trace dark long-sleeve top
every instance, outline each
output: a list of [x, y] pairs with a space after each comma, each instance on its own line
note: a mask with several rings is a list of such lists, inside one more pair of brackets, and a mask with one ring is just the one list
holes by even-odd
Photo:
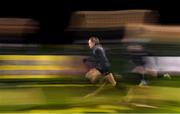
[[92, 49], [92, 55], [89, 59], [88, 57], [88, 61], [95, 62], [97, 68], [108, 67], [110, 67], [110, 63], [106, 55], [104, 48], [100, 45], [95, 45]]
[[130, 60], [135, 64], [138, 65], [145, 65], [146, 61], [145, 63], [144, 57], [151, 56], [153, 56], [153, 53], [149, 50], [145, 49], [141, 51], [130, 51], [128, 52]]

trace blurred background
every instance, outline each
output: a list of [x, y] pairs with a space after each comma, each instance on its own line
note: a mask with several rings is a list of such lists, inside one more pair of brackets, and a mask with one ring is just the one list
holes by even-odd
[[[179, 15], [177, 15], [178, 7], [176, 2], [175, 1], [171, 2], [169, 1], [162, 1], [158, 2], [154, 0], [147, 1], [141, 0], [134, 1], [128, 0], [119, 1], [113, 0], [104, 1], [100, 0], [96, 1], [88, 0], [85, 1], [81, 0], [72, 1], [74, 0], [64, 0], [59, 2], [49, 1], [45, 2], [40, 5], [38, 4], [34, 1], [22, 2], [22, 5], [17, 2], [12, 2], [13, 5], [7, 2], [3, 2], [2, 4], [1, 11], [1, 17], [5, 17], [24, 18], [29, 18], [33, 19], [39, 23], [39, 27], [41, 28], [38, 32], [37, 38], [33, 38], [28, 42], [43, 43], [55, 43], [70, 42], [65, 38], [61, 38], [65, 36], [63, 36], [64, 31], [67, 27], [69, 25], [70, 21], [71, 14], [75, 11], [98, 11], [119, 10], [140, 9], [146, 9], [158, 11], [160, 15], [159, 19], [158, 17], [158, 22], [162, 24], [174, 24], [174, 25], [179, 23]], [[9, 10], [6, 9], [9, 8]]]
[[[151, 0], [146, 1], [144, 0], [88, 0], [62, 0], [57, 2], [51, 1], [44, 1], [37, 3], [37, 1], [23, 1], [20, 3], [14, 1], [2, 3], [0, 9], [0, 113], [89, 113], [124, 113], [141, 112], [146, 113], [150, 112], [154, 113], [167, 112], [180, 112], [180, 96], [179, 98], [180, 88], [179, 78], [180, 68], [180, 20], [178, 2], [173, 1]], [[85, 78], [85, 74], [91, 66], [83, 63], [83, 59], [90, 56], [90, 51], [87, 43], [90, 36], [95, 36], [99, 37], [101, 43], [105, 49], [108, 57], [112, 65], [111, 69], [118, 84], [115, 88], [108, 84], [104, 85], [103, 79], [97, 83], [93, 84]], [[151, 74], [144, 74], [140, 67], [136, 67], [141, 60], [145, 61], [145, 70], [147, 67]], [[146, 83], [141, 86], [142, 79]], [[151, 75], [153, 71], [157, 76]]]

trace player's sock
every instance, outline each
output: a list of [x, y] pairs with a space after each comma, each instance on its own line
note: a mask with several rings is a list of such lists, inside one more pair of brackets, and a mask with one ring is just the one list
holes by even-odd
[[147, 79], [145, 75], [143, 74], [142, 73], [142, 78], [139, 84], [139, 86], [144, 86], [148, 85]]
[[158, 73], [157, 79], [158, 78], [164, 78], [171, 79], [171, 75], [168, 73]]
[[171, 75], [169, 73], [165, 73], [163, 76], [164, 78], [171, 79]]

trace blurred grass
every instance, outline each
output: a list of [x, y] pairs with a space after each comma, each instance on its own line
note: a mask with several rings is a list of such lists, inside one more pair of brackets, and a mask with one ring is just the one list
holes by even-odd
[[[179, 113], [180, 111], [179, 106], [180, 108], [180, 82], [179, 84], [180, 79], [179, 76], [172, 76], [172, 80], [164, 79], [158, 79], [147, 76], [149, 85], [148, 87], [138, 87], [140, 76], [136, 75], [131, 75], [126, 73], [128, 65], [127, 63], [128, 59], [121, 54], [125, 50], [119, 45], [109, 45], [111, 51], [109, 51], [110, 56], [112, 65], [112, 70], [119, 82], [117, 87], [111, 87], [110, 85], [106, 85], [100, 92], [94, 95], [87, 98], [86, 96], [90, 94], [99, 88], [102, 84], [92, 84], [82, 76], [63, 76], [55, 77], [39, 78], [35, 77], [18, 79], [15, 77], [8, 78], [4, 78], [0, 80], [0, 113], [65, 113], [90, 113], [94, 112], [98, 113], [102, 112], [113, 113], [162, 113]], [[87, 48], [83, 49], [80, 45], [80, 47], [75, 46], [73, 50], [71, 46], [66, 47], [57, 47], [57, 49], [47, 47], [43, 47], [29, 51], [30, 54], [47, 54], [48, 51], [50, 55], [51, 54], [56, 54], [62, 52], [68, 54], [72, 54], [72, 52], [78, 54], [86, 55], [88, 52]], [[179, 55], [179, 51], [180, 47], [177, 45], [173, 46], [173, 48], [179, 48], [176, 50], [172, 50], [172, 45], [163, 45], [155, 44], [148, 47], [152, 48], [155, 52], [155, 54], [164, 55], [175, 55], [173, 54]], [[5, 53], [9, 52], [20, 51], [19, 53], [23, 53], [23, 54], [29, 52], [26, 49], [14, 49], [2, 49]], [[122, 74], [122, 77], [116, 75], [119, 75]]]
[[4, 101], [0, 100], [0, 112], [2, 113], [7, 112], [12, 113], [10, 112], [27, 113], [74, 113], [95, 112], [97, 113], [102, 112], [115, 113], [119, 112], [124, 113], [132, 112], [141, 113], [148, 112], [153, 113], [166, 112], [170, 113], [175, 112], [180, 112], [179, 108], [180, 104], [180, 95], [179, 97], [180, 91], [178, 81], [179, 81], [179, 77], [173, 77], [172, 80], [160, 79], [151, 79], [148, 87], [140, 87], [136, 85], [125, 83], [127, 82], [120, 83], [118, 87], [111, 87], [110, 85], [106, 85], [101, 91], [93, 96], [86, 98], [86, 95], [93, 92], [101, 86], [101, 84], [77, 84], [79, 83], [73, 84], [62, 84], [38, 83], [40, 82], [34, 83], [16, 83], [12, 86], [6, 85], [1, 86], [0, 91], [0, 98], [8, 99]]

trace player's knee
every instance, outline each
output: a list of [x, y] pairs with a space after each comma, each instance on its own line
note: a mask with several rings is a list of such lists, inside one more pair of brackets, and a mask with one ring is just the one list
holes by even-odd
[[92, 76], [90, 80], [91, 80], [91, 83], [95, 83], [97, 78], [94, 76]]
[[85, 78], [89, 79], [91, 76], [92, 75], [88, 72], [87, 74], [86, 72]]
[[86, 73], [85, 78], [88, 78], [90, 76], [87, 74]]

